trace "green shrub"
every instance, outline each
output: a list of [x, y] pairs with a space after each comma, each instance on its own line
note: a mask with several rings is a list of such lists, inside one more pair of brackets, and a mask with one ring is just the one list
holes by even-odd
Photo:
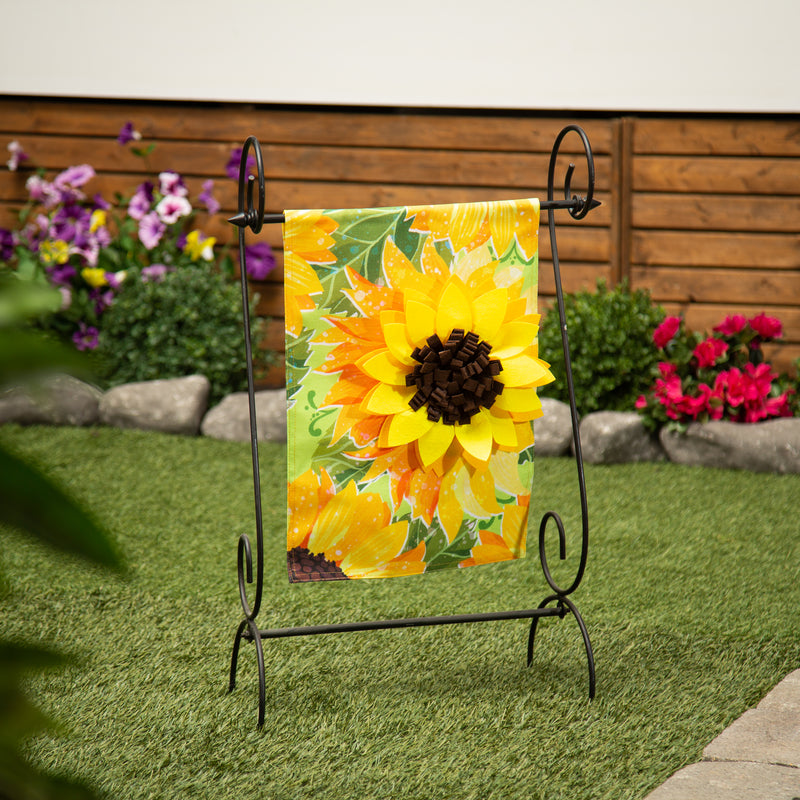
[[[653, 331], [665, 316], [663, 309], [653, 304], [649, 293], [643, 290], [631, 291], [625, 282], [609, 290], [604, 281], [598, 280], [596, 292], [582, 291], [564, 296], [565, 311], [577, 408], [582, 415], [600, 410], [633, 410], [637, 397], [649, 388], [658, 357], [652, 338]], [[557, 307], [555, 303], [543, 317], [539, 337], [540, 357], [549, 362], [556, 381], [542, 388], [539, 394], [568, 402], [568, 395]]]
[[[143, 280], [140, 271], [130, 269], [123, 288], [114, 304], [105, 312], [97, 350], [100, 368], [109, 385], [198, 374], [206, 375], [211, 384], [211, 403], [217, 402], [228, 393], [246, 389], [246, 377], [240, 289], [207, 264], [171, 270], [157, 279]], [[252, 333], [257, 342], [258, 321], [251, 312]]]

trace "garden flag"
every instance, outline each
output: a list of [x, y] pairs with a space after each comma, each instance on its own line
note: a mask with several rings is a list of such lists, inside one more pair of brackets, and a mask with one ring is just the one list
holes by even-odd
[[286, 211], [284, 228], [287, 392], [288, 400], [288, 567], [290, 582], [411, 575], [448, 567], [462, 567], [523, 557], [533, 470], [532, 420], [542, 412], [535, 388], [554, 380], [537, 347], [538, 200], [529, 199], [503, 202], [349, 210]]

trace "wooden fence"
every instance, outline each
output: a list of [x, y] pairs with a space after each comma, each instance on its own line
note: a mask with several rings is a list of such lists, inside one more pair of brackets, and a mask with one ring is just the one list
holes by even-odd
[[[626, 278], [634, 288], [645, 288], [672, 313], [683, 313], [691, 327], [709, 329], [727, 314], [769, 312], [783, 320], [786, 336], [770, 355], [782, 370], [800, 356], [800, 118], [678, 117], [419, 111], [396, 109], [351, 109], [39, 99], [0, 97], [0, 149], [16, 138], [37, 166], [52, 174], [73, 164], [91, 163], [98, 172], [91, 188], [110, 198], [115, 191], [129, 194], [138, 182], [165, 168], [183, 173], [194, 197], [211, 177], [223, 209], [212, 218], [198, 218], [201, 228], [225, 243], [234, 236], [226, 218], [235, 211], [236, 185], [224, 173], [231, 150], [252, 133], [261, 141], [267, 171], [267, 209], [382, 206], [544, 196], [550, 147], [559, 129], [574, 121], [586, 128], [596, 156], [597, 196], [604, 204], [579, 224], [566, 219], [559, 242], [565, 291], [594, 287], [600, 277], [612, 284]], [[272, 318], [268, 326], [267, 346], [283, 351], [282, 255], [279, 226], [266, 226], [261, 235], [275, 250], [278, 266], [260, 287], [260, 312]], [[26, 172], [0, 172], [0, 227], [12, 227], [25, 194]], [[120, 128], [128, 120], [157, 148], [143, 161], [115, 141]], [[540, 236], [540, 290], [546, 305], [553, 291], [548, 236]], [[283, 368], [276, 367], [266, 382], [279, 386]], [[580, 158], [573, 185], [578, 191], [582, 184]]]

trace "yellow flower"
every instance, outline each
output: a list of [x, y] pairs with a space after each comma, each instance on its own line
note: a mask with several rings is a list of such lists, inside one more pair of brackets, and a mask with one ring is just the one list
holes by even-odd
[[494, 279], [494, 262], [475, 269], [467, 282], [448, 272], [428, 236], [421, 255], [424, 272], [418, 272], [390, 238], [383, 251], [383, 270], [390, 287], [377, 287], [348, 269], [352, 291], [348, 295], [365, 316], [352, 318], [326, 317], [334, 329], [321, 335], [316, 341], [337, 344], [319, 370], [342, 373], [326, 398], [324, 404], [350, 406], [349, 421], [354, 424], [366, 419], [380, 419], [377, 442], [381, 449], [412, 447], [417, 465], [443, 475], [445, 457], [462, 457], [474, 467], [485, 467], [496, 450], [518, 452], [533, 442], [529, 421], [542, 414], [535, 388], [554, 380], [547, 364], [538, 358], [537, 338], [539, 315], [527, 314], [521, 280], [510, 286], [497, 285]]
[[[415, 217], [410, 230], [417, 231], [430, 231], [436, 241], [449, 239], [455, 253], [465, 247], [471, 250], [490, 240], [498, 257], [502, 256], [515, 238], [527, 261], [538, 251], [538, 203], [534, 200], [513, 201], [497, 201], [446, 206], [410, 207], [406, 218]], [[526, 215], [536, 224], [524, 224]]]
[[102, 268], [92, 268], [86, 267], [81, 270], [81, 276], [88, 284], [94, 288], [99, 288], [108, 284], [105, 272]]
[[329, 249], [336, 243], [330, 234], [337, 229], [337, 222], [317, 211], [287, 213], [287, 222], [284, 227], [284, 269], [285, 319], [286, 331], [291, 335], [297, 337], [303, 330], [302, 311], [314, 309], [315, 305], [310, 295], [322, 293], [322, 286], [311, 264], [334, 264], [336, 259]]
[[319, 475], [309, 469], [289, 484], [288, 491], [289, 516], [287, 542], [290, 567], [295, 580], [309, 580], [311, 574], [324, 575], [331, 579], [381, 577], [422, 572], [424, 568], [419, 547], [404, 553], [408, 535], [408, 521], [391, 523], [391, 512], [378, 493], [358, 492], [355, 482], [348, 483], [338, 494], [330, 477], [323, 469]]
[[186, 237], [186, 242], [183, 248], [183, 252], [189, 255], [193, 262], [201, 258], [207, 261], [212, 261], [214, 257], [213, 248], [216, 242], [215, 237], [205, 237], [197, 230], [192, 230]]
[[62, 240], [46, 240], [40, 245], [39, 252], [42, 261], [46, 264], [64, 264], [68, 261], [69, 255], [69, 247], [68, 243]]
[[92, 214], [90, 220], [90, 232], [94, 233], [101, 227], [105, 226], [107, 222], [107, 215], [105, 210], [97, 209]]

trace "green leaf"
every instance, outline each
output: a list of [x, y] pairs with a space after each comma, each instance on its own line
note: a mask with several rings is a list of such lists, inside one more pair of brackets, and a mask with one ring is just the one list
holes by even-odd
[[118, 570], [122, 570], [122, 564], [105, 531], [72, 499], [37, 470], [10, 453], [0, 446], [0, 523], [12, 525], [65, 552], [76, 554], [95, 562]]
[[74, 349], [56, 341], [39, 331], [23, 329], [0, 329], [0, 385], [7, 384], [50, 370], [66, 371], [72, 374], [88, 375], [91, 371], [88, 359]]

